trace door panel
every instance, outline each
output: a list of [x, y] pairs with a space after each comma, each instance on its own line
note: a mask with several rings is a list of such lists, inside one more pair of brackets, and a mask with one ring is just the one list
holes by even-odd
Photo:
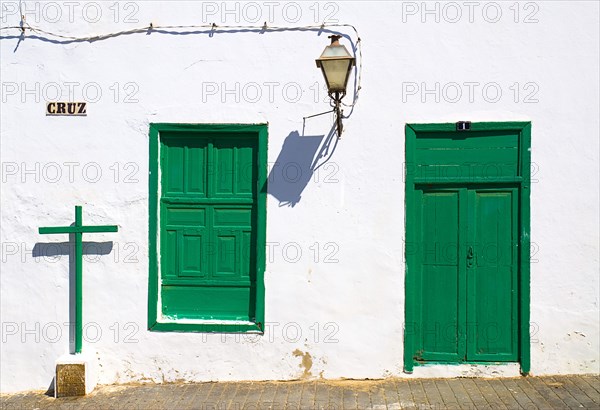
[[222, 278], [235, 277], [236, 279], [241, 276], [237, 269], [238, 262], [237, 253], [237, 235], [232, 230], [215, 230], [216, 247], [215, 260], [215, 267], [214, 276]]
[[474, 248], [474, 263], [467, 269], [468, 293], [468, 348], [467, 359], [472, 360], [501, 361], [513, 361], [517, 359], [517, 245], [518, 233], [517, 229], [518, 195], [516, 187], [504, 189], [477, 189], [469, 191], [469, 206], [473, 223], [469, 227], [469, 240]]
[[466, 204], [465, 190], [450, 189], [446, 190], [418, 190], [417, 198], [419, 214], [420, 232], [418, 251], [420, 264], [418, 302], [420, 319], [416, 329], [420, 334], [420, 346], [416, 346], [421, 360], [432, 360], [455, 361], [461, 357], [462, 343], [460, 324], [464, 319], [464, 305], [460, 305], [464, 294], [462, 287], [462, 265], [460, 261], [460, 244], [462, 239], [459, 223], [462, 211]]
[[421, 188], [416, 191], [416, 202], [418, 267], [416, 304], [418, 322], [416, 328], [418, 335], [416, 347], [416, 360], [453, 362], [468, 361], [512, 361], [517, 359], [517, 286], [518, 192], [516, 188], [501, 188], [497, 189], [466, 187], [450, 188]]
[[198, 145], [203, 143], [201, 142], [196, 142], [195, 146], [189, 147], [186, 151], [186, 168], [185, 172], [186, 178], [185, 177], [186, 193], [202, 196], [206, 196], [206, 163], [207, 149], [206, 145]]
[[203, 231], [199, 230], [183, 230], [180, 234], [180, 240], [177, 247], [181, 250], [179, 276], [184, 278], [187, 277], [206, 277], [206, 272], [205, 263], [206, 253], [204, 249], [205, 245], [205, 241]]
[[467, 139], [464, 133], [455, 131], [441, 134], [436, 132], [430, 133], [426, 132], [421, 134], [415, 141], [413, 162], [411, 169], [415, 178], [433, 180], [438, 182], [447, 181], [455, 182], [462, 181], [467, 181], [471, 182], [477, 179], [489, 182], [509, 178], [513, 178], [518, 175], [519, 155], [519, 133], [505, 132], [494, 133], [486, 132], [470, 132]]
[[244, 136], [224, 136], [219, 137], [185, 136], [174, 134], [164, 134], [161, 139], [161, 238], [161, 297], [163, 314], [188, 319], [218, 319], [253, 320], [254, 314], [252, 299], [256, 292], [256, 259], [242, 256], [256, 251], [257, 154], [258, 140]]
[[238, 198], [244, 197], [249, 198], [256, 194], [256, 167], [254, 166], [256, 159], [256, 152], [255, 145], [251, 139], [243, 138], [239, 138], [234, 141], [218, 140], [214, 140], [213, 145], [212, 158], [214, 174], [212, 177], [214, 181], [213, 196], [217, 197]]

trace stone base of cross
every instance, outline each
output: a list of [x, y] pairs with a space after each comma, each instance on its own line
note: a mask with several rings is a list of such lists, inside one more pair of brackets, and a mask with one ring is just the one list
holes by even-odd
[[75, 304], [75, 349], [74, 353], [81, 353], [82, 349], [82, 336], [83, 332], [82, 309], [82, 275], [83, 253], [83, 233], [118, 232], [118, 226], [114, 225], [88, 226], [84, 226], [82, 220], [82, 206], [75, 206], [75, 223], [73, 226], [53, 227], [39, 227], [39, 234], [74, 234], [75, 238], [75, 250], [74, 254], [75, 262], [75, 287], [76, 291]]

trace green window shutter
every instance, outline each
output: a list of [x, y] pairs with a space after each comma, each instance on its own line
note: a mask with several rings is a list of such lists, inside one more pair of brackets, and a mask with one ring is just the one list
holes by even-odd
[[[226, 125], [187, 125], [153, 124], [155, 149], [150, 152], [161, 152], [154, 171], [159, 175], [151, 175], [150, 186], [156, 186], [156, 202], [151, 208], [150, 224], [151, 246], [151, 264], [154, 257], [160, 265], [160, 273], [151, 271], [151, 286], [149, 298], [149, 314], [150, 328], [158, 330], [190, 330], [223, 331], [227, 320], [249, 324], [229, 327], [224, 331], [260, 331], [264, 322], [264, 272], [266, 193], [266, 126]], [[205, 325], [200, 328], [185, 324], [177, 325], [177, 319], [223, 321], [224, 325]], [[153, 229], [160, 238], [154, 249], [152, 245]], [[154, 212], [160, 216], [157, 224], [152, 219]]]

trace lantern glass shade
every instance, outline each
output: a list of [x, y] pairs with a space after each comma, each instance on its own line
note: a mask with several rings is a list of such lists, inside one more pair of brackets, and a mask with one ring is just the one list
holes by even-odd
[[336, 92], [345, 93], [346, 88], [350, 73], [351, 70], [355, 63], [355, 60], [345, 47], [337, 43], [326, 47], [319, 59], [316, 60], [317, 67], [321, 68], [324, 77], [327, 84], [328, 91], [332, 93]]

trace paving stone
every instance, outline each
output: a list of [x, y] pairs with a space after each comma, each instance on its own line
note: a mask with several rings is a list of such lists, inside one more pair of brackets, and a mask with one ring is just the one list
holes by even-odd
[[273, 404], [279, 387], [279, 383], [272, 383], [268, 382], [263, 385], [261, 396], [259, 400], [260, 406], [257, 410], [271, 410], [274, 408]]
[[399, 399], [399, 403], [404, 407], [408, 408], [416, 406], [415, 399], [411, 390], [409, 380], [396, 380], [395, 383], [397, 392], [397, 396]]
[[317, 382], [315, 388], [314, 405], [314, 409], [319, 410], [328, 410], [329, 404], [329, 386], [322, 382]]
[[472, 379], [476, 386], [479, 391], [488, 404], [489, 408], [498, 409], [507, 409], [507, 406], [505, 405], [492, 386], [489, 379]]
[[447, 409], [460, 409], [460, 406], [455, 396], [446, 379], [438, 379], [435, 384], [438, 390], [440, 396], [443, 402], [443, 407]]
[[300, 410], [300, 402], [305, 384], [303, 383], [293, 382], [287, 387], [289, 387], [288, 391], [288, 395], [284, 404], [284, 408], [287, 410]]
[[213, 388], [209, 391], [208, 395], [201, 404], [205, 407], [212, 406], [216, 407], [224, 393], [226, 389], [226, 385], [219, 383], [214, 383]]
[[533, 405], [537, 408], [551, 408], [552, 404], [548, 400], [545, 395], [535, 390], [529, 381], [527, 377], [519, 379], [518, 387], [525, 393]]
[[512, 396], [520, 408], [528, 409], [533, 408], [533, 404], [527, 395], [523, 391], [519, 389], [518, 384], [516, 380], [512, 378], [508, 378], [506, 379], [500, 379], [502, 383], [506, 388]]
[[516, 406], [518, 407], [518, 404], [515, 404], [514, 398], [512, 394], [502, 382], [500, 379], [490, 379], [487, 384], [494, 392], [497, 398], [495, 402], [499, 403], [499, 406], [510, 409]]
[[329, 391], [329, 406], [331, 410], [341, 410], [343, 407], [343, 386], [339, 385], [331, 385]]
[[[587, 377], [577, 376], [572, 376], [571, 379], [592, 401], [592, 402], [596, 404], [600, 407], [600, 392], [596, 389], [590, 384], [586, 381]], [[600, 382], [600, 379], [596, 379], [599, 380]]]
[[191, 408], [201, 408], [202, 403], [206, 402], [212, 391], [218, 383], [202, 383], [197, 385], [192, 384], [191, 386], [195, 387], [191, 392], [192, 396], [191, 401]]
[[[192, 406], [195, 395], [199, 388], [199, 386], [197, 385], [186, 384], [177, 389], [174, 389], [174, 398], [170, 404], [165, 407], [174, 410], [184, 408], [188, 408]], [[135, 404], [135, 401], [129, 401], [128, 404]]]
[[563, 383], [566, 387], [569, 393], [579, 404], [585, 408], [592, 408], [596, 406], [593, 400], [581, 389], [580, 384], [575, 383], [571, 377], [561, 377], [557, 379]]
[[275, 395], [273, 399], [273, 405], [267, 410], [281, 410], [285, 408], [285, 404], [288, 396], [290, 387], [289, 383], [278, 383]]
[[585, 381], [594, 389], [599, 393], [600, 393], [600, 375], [581, 375], [580, 378]]
[[342, 396], [342, 409], [347, 410], [356, 410], [358, 409], [356, 399], [356, 392], [351, 389], [350, 387], [346, 386], [344, 386]]
[[469, 396], [473, 404], [478, 408], [483, 408], [489, 406], [488, 402], [480, 391], [477, 385], [473, 379], [463, 378], [459, 380]]
[[234, 384], [229, 383], [225, 384], [225, 388], [222, 392], [220, 397], [216, 400], [208, 404], [216, 407], [220, 409], [222, 408], [226, 410], [231, 409], [235, 397], [239, 388], [239, 384]]
[[314, 409], [315, 407], [316, 383], [317, 382], [309, 382], [304, 384], [303, 382], [304, 386], [300, 400], [300, 409]]
[[410, 390], [413, 404], [418, 407], [424, 407], [429, 405], [427, 398], [420, 379], [410, 379], [408, 383]]
[[398, 410], [402, 408], [423, 409], [489, 409], [508, 408], [540, 409], [587, 408], [595, 409], [600, 407], [600, 376], [579, 376], [527, 377], [499, 379], [391, 379], [376, 381], [337, 381], [315, 380], [303, 382], [261, 382], [107, 386], [100, 386], [91, 395], [84, 397], [55, 399], [40, 391], [0, 396], [0, 410], [22, 409], [99, 410], [193, 409], [206, 410], [268, 410], [299, 409], [304, 410], [383, 409]]
[[532, 387], [535, 391], [537, 395], [545, 400], [550, 408], [566, 408], [567, 406], [555, 392], [553, 388], [547, 385], [543, 379], [532, 377], [526, 377], [527, 381]]
[[546, 380], [546, 384], [554, 389], [554, 391], [566, 405], [570, 408], [580, 408], [581, 404], [577, 400], [570, 392], [569, 386], [565, 386], [565, 381], [558, 377], [549, 377], [544, 379]]
[[235, 410], [239, 410], [243, 409], [247, 398], [251, 389], [251, 383], [239, 383], [235, 394], [227, 409]]
[[370, 396], [368, 390], [360, 390], [356, 391], [356, 401], [358, 409], [368, 409], [372, 408]]
[[248, 387], [248, 392], [243, 405], [240, 409], [247, 410], [255, 410], [260, 409], [260, 405], [264, 389], [267, 385], [263, 383], [251, 383]]
[[392, 378], [384, 381], [382, 385], [384, 398], [385, 400], [386, 406], [390, 407], [393, 405], [398, 404], [399, 406], [400, 400], [395, 382]]
[[372, 409], [384, 409], [386, 406], [386, 401], [384, 389], [381, 385], [374, 385], [369, 390], [369, 396]]
[[438, 380], [434, 379], [424, 379], [419, 381], [421, 381], [421, 385], [425, 393], [427, 402], [429, 404], [435, 408], [440, 408], [444, 407], [444, 402], [441, 396], [437, 387]]
[[454, 394], [454, 397], [459, 405], [461, 409], [473, 409], [474, 405], [462, 382], [462, 379], [450, 379], [447, 381], [450, 388]]

